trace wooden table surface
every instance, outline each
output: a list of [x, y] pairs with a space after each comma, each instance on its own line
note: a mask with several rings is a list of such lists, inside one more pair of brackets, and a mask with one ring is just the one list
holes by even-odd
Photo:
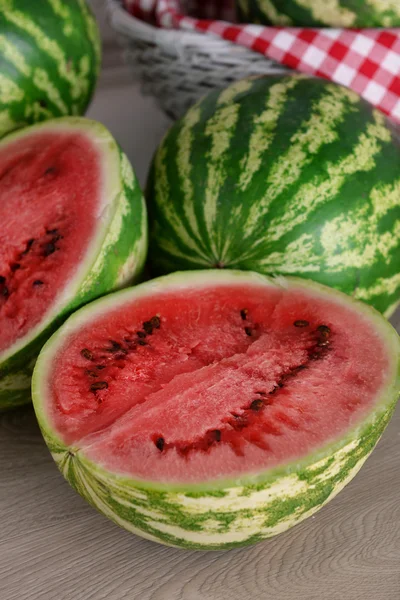
[[[357, 476], [343, 492], [316, 515], [288, 532], [253, 547], [225, 552], [196, 552], [168, 548], [137, 537], [119, 528], [94, 510], [70, 488], [57, 469], [40, 435], [32, 409], [28, 407], [2, 416], [0, 422], [0, 600], [325, 600], [400, 600], [400, 405], [377, 448]], [[104, 121], [118, 137], [139, 172], [139, 178], [143, 181], [150, 156], [167, 123], [151, 102], [140, 98], [136, 87], [125, 85], [126, 89], [100, 89], [89, 114]], [[400, 313], [394, 320], [400, 329]]]

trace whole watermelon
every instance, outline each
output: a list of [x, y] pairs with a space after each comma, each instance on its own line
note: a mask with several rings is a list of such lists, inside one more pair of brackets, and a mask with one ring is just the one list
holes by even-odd
[[321, 0], [236, 0], [239, 18], [243, 21], [248, 22], [265, 24], [322, 27], [326, 26], [333, 27], [400, 27], [400, 0], [331, 0], [327, 1]]
[[324, 80], [300, 76], [247, 78], [221, 91], [214, 91], [194, 106], [169, 131], [156, 152], [147, 186], [147, 193], [151, 222], [151, 262], [155, 273], [206, 267], [226, 267], [257, 271], [266, 274], [296, 275], [329, 285], [368, 303], [387, 315], [393, 312], [400, 299], [400, 149], [385, 121], [385, 117], [347, 89]]
[[83, 114], [92, 96], [100, 66], [100, 37], [96, 22], [85, 0], [0, 0], [0, 137], [12, 130], [54, 117]]

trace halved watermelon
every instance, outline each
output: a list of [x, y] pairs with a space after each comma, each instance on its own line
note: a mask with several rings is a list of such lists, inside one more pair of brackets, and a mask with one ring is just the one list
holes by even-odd
[[199, 549], [223, 549], [255, 542], [290, 528], [320, 508], [353, 478], [375, 445], [391, 416], [399, 391], [400, 344], [398, 335], [387, 321], [373, 309], [325, 286], [294, 278], [272, 279], [249, 272], [213, 271], [176, 273], [96, 301], [74, 314], [48, 342], [39, 356], [33, 378], [33, 402], [43, 435], [60, 470], [74, 488], [95, 507], [118, 524], [135, 533], [166, 544]]
[[146, 212], [142, 195], [129, 162], [109, 132], [99, 123], [82, 118], [67, 117], [26, 128], [3, 139], [0, 145], [0, 408], [12, 407], [29, 401], [30, 377], [35, 359], [45, 340], [72, 310], [108, 292], [131, 282], [142, 270], [147, 248]]

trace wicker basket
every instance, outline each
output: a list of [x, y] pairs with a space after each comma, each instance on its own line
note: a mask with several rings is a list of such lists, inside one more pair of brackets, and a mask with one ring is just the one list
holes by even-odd
[[109, 19], [124, 49], [124, 56], [135, 77], [140, 80], [143, 93], [154, 96], [160, 106], [170, 118], [177, 119], [197, 100], [212, 89], [225, 87], [232, 82], [250, 75], [269, 74], [276, 74], [288, 71], [281, 65], [268, 59], [257, 53], [227, 41], [198, 33], [159, 29], [136, 19], [125, 11], [118, 0], [108, 0], [107, 4]]

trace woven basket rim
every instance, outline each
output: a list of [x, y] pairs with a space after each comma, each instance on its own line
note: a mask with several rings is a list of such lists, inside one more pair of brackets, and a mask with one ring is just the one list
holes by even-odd
[[252, 50], [229, 41], [220, 38], [211, 34], [206, 35], [198, 32], [162, 29], [145, 22], [135, 17], [123, 8], [121, 4], [121, 0], [106, 0], [106, 6], [109, 19], [112, 26], [116, 31], [120, 33], [135, 39], [140, 39], [144, 42], [178, 46], [194, 46], [212, 51], [225, 51], [234, 52], [240, 54], [258, 54]]

